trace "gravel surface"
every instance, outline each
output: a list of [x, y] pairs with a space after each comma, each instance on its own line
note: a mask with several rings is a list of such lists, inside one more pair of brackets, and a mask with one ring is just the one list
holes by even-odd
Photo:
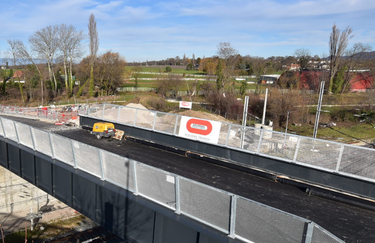
[[300, 189], [289, 185], [279, 183], [247, 173], [217, 165], [199, 160], [186, 157], [170, 152], [129, 141], [121, 141], [104, 139], [98, 140], [87, 131], [75, 128], [56, 128], [51, 124], [45, 124], [34, 120], [18, 118], [13, 119], [33, 126], [52, 131], [59, 134], [70, 138], [138, 161], [206, 184], [268, 205], [313, 221], [340, 238], [348, 242], [375, 242], [375, 212], [370, 210], [334, 201], [324, 198], [309, 195]]

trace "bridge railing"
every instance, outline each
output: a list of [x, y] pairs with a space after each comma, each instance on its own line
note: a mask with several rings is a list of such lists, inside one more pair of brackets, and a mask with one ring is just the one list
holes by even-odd
[[[180, 176], [109, 152], [80, 142], [15, 121], [0, 117], [0, 136], [53, 158], [67, 165], [86, 172], [94, 176], [149, 199], [172, 210], [177, 214], [183, 214], [189, 217], [218, 230], [233, 238], [237, 238], [246, 242], [303, 242], [307, 243], [314, 242], [344, 242], [316, 224], [308, 220], [248, 199]], [[136, 117], [153, 114], [156, 118], [160, 113], [135, 110]], [[177, 117], [168, 117], [172, 123], [177, 121]], [[154, 118], [153, 127], [157, 124]], [[121, 107], [116, 109], [126, 109]], [[169, 114], [160, 114], [164, 116]]]
[[[218, 139], [216, 143], [217, 146], [223, 146], [265, 156], [322, 170], [341, 174], [373, 182], [375, 182], [375, 149], [361, 147], [319, 139], [317, 139], [252, 127], [245, 127], [238, 125], [224, 122], [220, 122], [221, 125]], [[100, 104], [81, 112], [80, 115], [97, 118], [118, 123], [132, 126], [180, 137], [181, 115], [174, 114], [136, 108], [109, 104]]]

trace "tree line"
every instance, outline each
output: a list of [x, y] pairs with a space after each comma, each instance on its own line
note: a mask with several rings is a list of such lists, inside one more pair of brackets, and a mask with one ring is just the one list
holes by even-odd
[[[88, 25], [89, 35], [85, 34], [83, 30], [78, 30], [72, 25], [61, 24], [59, 25], [50, 25], [34, 32], [28, 39], [26, 44], [19, 40], [7, 40], [9, 47], [6, 53], [7, 57], [7, 63], [11, 66], [11, 70], [2, 70], [1, 75], [3, 82], [1, 86], [1, 94], [3, 98], [14, 98], [18, 91], [24, 103], [39, 99], [43, 105], [45, 100], [50, 101], [62, 94], [67, 97], [86, 95], [92, 97], [101, 92], [106, 95], [113, 94], [123, 79], [123, 73], [126, 62], [124, 58], [118, 53], [109, 51], [98, 56], [99, 40], [96, 24], [95, 16], [91, 13]], [[89, 38], [89, 55], [83, 58], [84, 54], [84, 41]]]

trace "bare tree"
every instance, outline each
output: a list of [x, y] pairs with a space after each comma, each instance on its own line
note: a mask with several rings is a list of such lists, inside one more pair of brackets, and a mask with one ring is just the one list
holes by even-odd
[[[60, 40], [59, 44], [59, 48], [61, 52], [63, 61], [64, 76], [65, 82], [66, 91], [68, 94], [68, 96], [72, 95], [73, 87], [74, 82], [72, 76], [72, 64], [75, 59], [82, 56], [82, 52], [81, 43], [84, 38], [83, 31], [77, 31], [75, 27], [71, 25], [67, 26], [66, 24], [61, 24], [59, 28], [59, 36]], [[69, 71], [69, 76], [68, 74]]]
[[[10, 61], [11, 60], [13, 68], [15, 68], [17, 64], [17, 61], [19, 57], [19, 54], [17, 50], [18, 48], [18, 43], [16, 40], [12, 40], [8, 39], [7, 41], [10, 47], [8, 50], [8, 55], [12, 56], [11, 57]], [[23, 86], [21, 82], [21, 76], [25, 75], [23, 73], [22, 75], [18, 75], [18, 80], [19, 88], [21, 96], [23, 102], [25, 102], [23, 91]]]
[[43, 106], [44, 98], [44, 81], [43, 77], [44, 77], [42, 72], [38, 66], [31, 53], [30, 52], [23, 43], [22, 41], [18, 40], [15, 41], [17, 42], [16, 44], [18, 53], [20, 58], [22, 58], [24, 62], [29, 63], [31, 63], [35, 70], [37, 71], [38, 75], [38, 79], [40, 80], [41, 92], [41, 103]]
[[348, 44], [349, 40], [353, 37], [352, 32], [352, 28], [349, 26], [341, 32], [335, 23], [332, 27], [332, 31], [330, 37], [329, 44], [330, 58], [329, 56], [330, 62], [330, 74], [329, 93], [332, 93], [333, 81], [334, 77], [338, 71], [339, 69], [342, 57], [344, 54]]
[[57, 88], [57, 83], [53, 68], [55, 56], [59, 46], [59, 38], [58, 34], [59, 26], [55, 25], [56, 26], [48, 26], [37, 31], [29, 37], [29, 42], [33, 51], [38, 54], [39, 58], [46, 60], [48, 69], [49, 78], [51, 82], [54, 93], [56, 96]]
[[96, 22], [94, 14], [91, 14], [89, 19], [88, 30], [89, 28], [90, 48], [90, 65], [91, 71], [90, 69], [89, 94], [91, 98], [94, 94], [94, 74], [93, 70], [94, 66], [94, 62], [96, 58], [98, 50], [99, 42], [98, 34], [96, 26]]
[[295, 50], [294, 54], [297, 61], [300, 66], [300, 70], [302, 73], [302, 70], [307, 69], [310, 64], [311, 59], [312, 59], [310, 51], [307, 49], [302, 48]]
[[231, 45], [230, 42], [221, 42], [217, 47], [217, 53], [220, 58], [223, 59], [223, 63], [219, 60], [216, 70], [217, 80], [217, 84], [218, 90], [221, 90], [221, 92], [224, 92], [224, 88], [225, 84], [229, 83], [232, 74], [233, 74], [236, 61], [237, 57], [238, 57], [237, 52]]

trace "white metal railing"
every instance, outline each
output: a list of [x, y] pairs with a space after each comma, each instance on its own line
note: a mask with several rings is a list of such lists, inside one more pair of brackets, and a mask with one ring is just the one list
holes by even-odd
[[[149, 199], [172, 210], [177, 214], [183, 214], [227, 234], [230, 238], [237, 238], [249, 242], [303, 242], [307, 243], [314, 242], [344, 242], [313, 222], [254, 201], [180, 176], [109, 152], [62, 136], [2, 117], [0, 117], [0, 136], [53, 158], [75, 168], [86, 172], [96, 177]], [[143, 122], [142, 117], [144, 110], [135, 110], [135, 116], [140, 115], [139, 119]], [[155, 117], [159, 114], [154, 112]]]
[[[310, 167], [329, 172], [337, 173], [356, 178], [368, 181], [375, 182], [375, 149], [355, 146], [326, 140], [318, 139], [251, 127], [245, 127], [231, 123], [221, 122], [221, 128], [218, 141], [217, 146], [227, 147], [243, 151], [248, 153], [259, 154], [266, 157], [274, 158], [288, 162]], [[91, 117], [137, 127], [162, 133], [178, 136], [180, 127], [181, 115], [174, 114], [136, 108], [109, 104], [100, 104], [83, 111], [79, 115]]]

